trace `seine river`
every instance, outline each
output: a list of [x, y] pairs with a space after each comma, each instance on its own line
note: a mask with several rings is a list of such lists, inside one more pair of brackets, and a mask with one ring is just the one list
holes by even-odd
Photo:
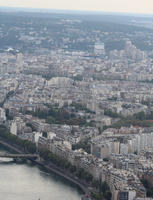
[[[0, 158], [0, 199], [9, 200], [39, 200], [37, 199], [44, 200], [80, 200], [81, 194], [81, 193], [77, 188], [67, 181], [60, 177], [54, 174], [49, 174], [45, 172], [45, 170], [38, 168], [38, 167], [31, 164], [21, 164], [13, 162], [12, 161], [11, 159]], [[0, 152], [5, 151], [0, 148]]]

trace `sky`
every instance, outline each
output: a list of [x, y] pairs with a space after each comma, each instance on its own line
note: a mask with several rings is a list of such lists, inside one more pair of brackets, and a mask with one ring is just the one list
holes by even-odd
[[153, 14], [153, 0], [0, 0], [0, 6], [16, 7], [20, 7], [39, 8], [60, 9], [65, 10], [75, 10], [94, 11], [98, 11], [113, 12], [140, 13]]

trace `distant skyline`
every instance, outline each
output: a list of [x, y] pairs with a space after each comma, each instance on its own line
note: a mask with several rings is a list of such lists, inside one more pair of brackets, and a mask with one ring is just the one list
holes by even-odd
[[12, 7], [16, 7], [35, 8], [43, 8], [52, 9], [71, 10], [95, 11], [114, 12], [133, 13], [153, 14], [153, 0], [76, 0], [48, 0], [0, 0], [0, 6]]

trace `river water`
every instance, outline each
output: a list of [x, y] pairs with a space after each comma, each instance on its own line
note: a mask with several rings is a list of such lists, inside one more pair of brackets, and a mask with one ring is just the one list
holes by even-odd
[[[73, 185], [66, 180], [54, 174], [50, 173], [46, 173], [44, 169], [40, 169], [40, 168], [34, 165], [30, 164], [24, 164], [12, 162], [12, 159], [10, 159], [0, 158], [0, 199], [5, 200], [39, 200], [37, 199], [44, 200], [80, 200], [81, 196], [81, 191], [80, 191]], [[6, 152], [7, 151], [0, 148], [0, 152], [4, 151]]]

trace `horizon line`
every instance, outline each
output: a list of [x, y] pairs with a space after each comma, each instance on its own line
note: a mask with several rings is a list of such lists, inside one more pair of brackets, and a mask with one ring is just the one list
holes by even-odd
[[82, 14], [80, 13], [85, 14], [98, 14], [96, 15], [105, 14], [122, 15], [127, 15], [134, 16], [132, 15], [139, 16], [148, 16], [153, 17], [153, 14], [151, 13], [143, 13], [135, 12], [137, 13], [130, 12], [126, 12], [112, 11], [108, 11], [92, 10], [79, 10], [64, 9], [48, 8], [39, 8], [27, 7], [5, 6], [0, 6], [0, 12], [2, 9], [6, 10], [4, 9], [9, 10], [13, 9], [11, 10], [16, 10], [16, 12], [25, 10], [30, 12], [32, 11], [37, 12], [41, 12], [45, 13], [45, 10], [47, 14], [49, 11], [53, 11], [58, 13], [58, 14], [62, 13], [60, 14]]

